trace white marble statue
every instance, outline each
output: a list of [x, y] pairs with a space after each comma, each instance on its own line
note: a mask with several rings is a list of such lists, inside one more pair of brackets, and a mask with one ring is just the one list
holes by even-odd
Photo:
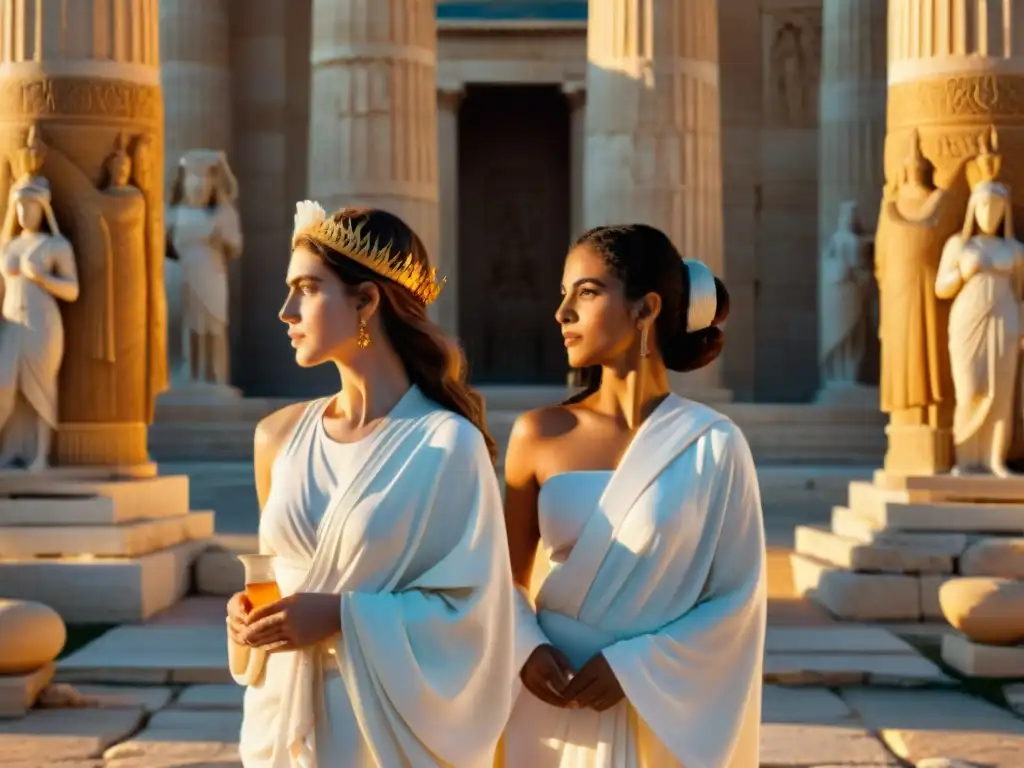
[[52, 434], [58, 423], [58, 376], [64, 354], [64, 329], [58, 301], [75, 302], [79, 294], [79, 284], [74, 252], [70, 241], [61, 235], [52, 209], [49, 182], [38, 173], [42, 167], [44, 149], [33, 128], [22, 156], [22, 173], [11, 189], [0, 239], [0, 277], [2, 281], [2, 324], [0, 328], [0, 468], [18, 467], [37, 472], [47, 467]]
[[228, 386], [229, 339], [228, 263], [242, 254], [242, 236], [239, 216], [236, 208], [237, 184], [223, 153], [211, 150], [191, 150], [182, 157], [171, 193], [167, 217], [168, 256], [180, 262], [182, 333], [187, 377], [190, 382]]
[[949, 320], [949, 349], [956, 403], [954, 415], [955, 473], [981, 473], [1008, 476], [1006, 461], [1015, 420], [1014, 405], [1021, 340], [1020, 304], [1024, 285], [1024, 247], [1014, 237], [1009, 189], [996, 181], [1001, 158], [991, 152], [983, 138], [980, 155], [967, 166], [972, 191], [962, 232], [951, 237], [944, 248], [936, 281], [936, 296], [953, 300]]
[[822, 255], [821, 266], [821, 290], [819, 303], [820, 351], [819, 362], [823, 386], [856, 386], [864, 361], [869, 340], [873, 335], [873, 237], [864, 230], [860, 219], [858, 205], [854, 200], [841, 203], [836, 231], [830, 238]]

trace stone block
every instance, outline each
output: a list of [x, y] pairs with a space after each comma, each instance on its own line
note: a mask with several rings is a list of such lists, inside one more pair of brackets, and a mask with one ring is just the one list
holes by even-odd
[[1024, 504], [1024, 477], [1016, 476], [1005, 478], [991, 476], [977, 475], [958, 476], [947, 474], [907, 476], [888, 473], [883, 470], [876, 470], [872, 483], [881, 490], [905, 492], [912, 495], [913, 499], [936, 501], [996, 502]]
[[809, 598], [839, 618], [855, 621], [917, 621], [921, 618], [920, 591], [917, 577], [907, 575], [858, 573], [839, 568], [802, 554], [792, 554], [791, 560], [794, 588], [797, 595]]
[[768, 626], [765, 653], [802, 654], [818, 653], [831, 654], [869, 654], [874, 653], [891, 655], [908, 654], [917, 657], [917, 651], [905, 641], [886, 629], [875, 627], [843, 624], [839, 626], [813, 627], [786, 627]]
[[232, 681], [227, 666], [227, 644], [224, 624], [220, 621], [219, 626], [124, 626], [113, 629], [61, 661], [58, 668], [57, 678], [62, 681], [77, 683], [90, 682], [105, 683], [164, 684], [171, 683], [190, 684], [227, 683]]
[[172, 699], [174, 692], [171, 688], [159, 686], [97, 685], [96, 684], [72, 685], [64, 683], [59, 683], [51, 687], [38, 702], [38, 706], [46, 708], [90, 708], [113, 709], [141, 709], [147, 713], [152, 713], [163, 709]]
[[191, 710], [241, 710], [245, 692], [245, 688], [234, 683], [215, 685], [194, 685], [184, 689], [172, 704], [170, 709]]
[[845, 702], [831, 691], [821, 688], [797, 688], [768, 684], [763, 686], [762, 711], [762, 723], [787, 723], [842, 724], [857, 721], [855, 716]]
[[959, 573], [965, 576], [980, 576], [997, 577], [1024, 581], [1024, 538], [981, 538], [971, 543], [960, 558]]
[[196, 561], [196, 589], [201, 594], [208, 595], [229, 596], [244, 589], [244, 569], [235, 552], [216, 547], [203, 552]]
[[43, 690], [53, 679], [55, 672], [55, 664], [49, 663], [30, 673], [15, 675], [0, 675], [0, 719], [17, 718], [23, 717], [34, 704]]
[[978, 644], [959, 633], [944, 636], [942, 640], [941, 653], [943, 661], [951, 667], [967, 677], [996, 678], [1024, 678], [1024, 646], [995, 646]]
[[930, 685], [951, 685], [955, 682], [942, 673], [938, 667], [920, 655], [898, 654], [788, 654], [770, 653], [765, 655], [763, 667], [764, 682], [790, 686], [847, 686], [871, 684], [907, 687]]
[[107, 768], [179, 768], [186, 766], [241, 766], [237, 749], [242, 716], [240, 711], [195, 712], [174, 710], [165, 710], [154, 715], [144, 729], [129, 739], [106, 750], [104, 756]]
[[1003, 687], [1003, 694], [1007, 704], [1011, 709], [1019, 715], [1024, 715], [1024, 683], [1013, 683]]
[[108, 747], [126, 738], [138, 728], [145, 715], [142, 708], [134, 709], [61, 709], [33, 710], [22, 719], [0, 722], [0, 754], [4, 755], [3, 766], [20, 765], [37, 767], [59, 765], [100, 758]]
[[892, 690], [854, 689], [841, 691], [842, 697], [868, 728], [880, 734], [891, 751], [910, 765], [921, 766], [925, 761], [945, 758], [955, 765], [959, 762], [989, 768], [1019, 768], [1024, 750], [1024, 723], [1008, 712], [982, 700], [954, 690]]
[[67, 623], [120, 623], [141, 621], [168, 607], [185, 595], [191, 583], [191, 565], [198, 552], [207, 545], [200, 540], [188, 542], [137, 558], [25, 560], [0, 561], [0, 581], [6, 597], [43, 603], [55, 609]]
[[38, 525], [0, 527], [0, 556], [17, 559], [60, 556], [138, 557], [192, 540], [210, 538], [214, 532], [214, 513], [210, 511], [196, 511], [186, 515], [146, 520], [137, 520], [111, 525], [42, 526]]
[[893, 759], [881, 742], [866, 729], [852, 723], [844, 725], [812, 725], [801, 723], [766, 723], [761, 726], [760, 747], [760, 768], [841, 768], [845, 766], [861, 768], [896, 768], [900, 764]]
[[874, 512], [858, 509], [863, 514], [873, 514], [878, 527], [911, 531], [931, 531], [977, 533], [1024, 533], [1024, 505], [990, 503], [918, 502], [908, 503], [886, 502], [877, 506]]
[[942, 611], [939, 596], [939, 591], [943, 583], [955, 577], [946, 575], [921, 575], [919, 579], [920, 595], [922, 618], [926, 621], [934, 621], [941, 620], [945, 623], [945, 617]]
[[879, 543], [925, 549], [957, 558], [969, 544], [970, 538], [966, 533], [946, 532], [926, 532], [904, 531], [880, 528], [876, 520], [870, 516], [846, 507], [834, 507], [831, 516], [831, 530], [838, 535], [866, 543]]
[[798, 553], [810, 556], [834, 566], [860, 572], [889, 573], [927, 573], [940, 574], [953, 572], [953, 560], [950, 555], [914, 546], [889, 542], [866, 543], [840, 535], [818, 526], [797, 526], [795, 530], [795, 548]]
[[0, 473], [0, 526], [28, 525], [32, 526], [111, 525], [136, 520], [181, 516], [189, 513], [189, 480], [187, 475], [165, 476], [138, 479], [112, 480], [63, 479], [51, 477], [46, 473]]

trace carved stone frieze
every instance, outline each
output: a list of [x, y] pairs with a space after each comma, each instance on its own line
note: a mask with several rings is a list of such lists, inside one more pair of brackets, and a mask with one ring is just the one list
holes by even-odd
[[770, 11], [763, 16], [764, 53], [765, 59], [762, 66], [765, 80], [763, 87], [765, 114], [775, 125], [787, 127], [812, 127], [817, 124], [821, 65], [822, 15], [820, 6]]
[[1024, 127], [1024, 75], [991, 73], [937, 78], [897, 84], [889, 87], [887, 122], [889, 131], [934, 124], [949, 125], [963, 122], [989, 125], [1018, 124]]
[[99, 117], [151, 124], [161, 123], [163, 116], [163, 102], [159, 86], [99, 78], [62, 77], [9, 80], [0, 81], [0, 113], [4, 120], [25, 120], [39, 118], [77, 118]]

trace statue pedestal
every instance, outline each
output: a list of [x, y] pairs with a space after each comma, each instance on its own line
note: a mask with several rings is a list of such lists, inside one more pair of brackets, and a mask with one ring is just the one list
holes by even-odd
[[240, 389], [227, 385], [221, 385], [203, 382], [187, 382], [174, 385], [170, 390], [160, 395], [158, 399], [158, 403], [179, 404], [213, 404], [221, 402], [234, 402], [242, 399], [243, 394]]
[[853, 382], [828, 382], [818, 393], [815, 399], [816, 404], [830, 407], [868, 409], [877, 412], [879, 405], [879, 391], [877, 387], [873, 387]]
[[139, 622], [174, 604], [190, 590], [193, 560], [208, 546], [214, 531], [213, 511], [190, 511], [188, 476], [133, 475], [114, 477], [115, 469], [69, 468], [34, 473], [9, 471], [0, 474], [0, 588], [4, 597], [39, 602], [52, 607], [66, 623], [108, 623]]
[[[952, 579], [975, 576], [1015, 578], [1022, 564], [1003, 557], [985, 557], [983, 552], [1010, 535], [1024, 536], [1024, 477], [998, 478], [990, 476], [906, 475], [877, 470], [872, 480], [850, 483], [847, 506], [833, 508], [830, 526], [798, 526], [791, 563], [796, 590], [838, 618], [851, 621], [947, 622], [939, 601], [939, 588]], [[1012, 650], [1024, 656], [1024, 648], [1000, 649], [1003, 655]]]

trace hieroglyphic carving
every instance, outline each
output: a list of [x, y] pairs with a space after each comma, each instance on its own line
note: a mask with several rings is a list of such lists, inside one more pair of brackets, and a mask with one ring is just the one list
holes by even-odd
[[892, 85], [888, 90], [887, 126], [890, 131], [906, 127], [934, 124], [948, 125], [963, 122], [974, 122], [986, 124], [1007, 122], [1024, 125], [1024, 75], [984, 74], [930, 79]]
[[63, 118], [74, 117], [92, 117], [119, 118], [136, 122], [157, 123], [162, 120], [162, 98], [159, 86], [149, 86], [130, 82], [96, 78], [36, 78], [31, 80], [3, 81], [0, 85], [0, 113], [7, 119], [32, 118], [54, 116]]
[[766, 113], [776, 124], [793, 127], [809, 127], [817, 124], [821, 59], [822, 19], [820, 8], [809, 7], [768, 13], [764, 17], [764, 55], [763, 70], [765, 74], [764, 91]]

